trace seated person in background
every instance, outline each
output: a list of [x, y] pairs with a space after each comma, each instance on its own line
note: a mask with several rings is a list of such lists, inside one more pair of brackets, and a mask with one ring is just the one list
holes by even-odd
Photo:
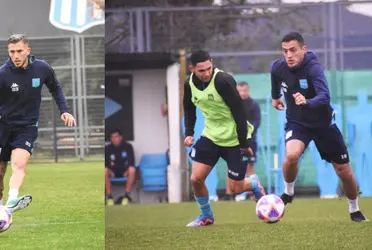
[[125, 195], [118, 198], [115, 203], [125, 205], [132, 201], [131, 197], [129, 195], [133, 185], [135, 181], [136, 171], [134, 161], [134, 153], [132, 145], [124, 141], [122, 134], [120, 130], [116, 129], [111, 134], [111, 143], [105, 147], [105, 186], [107, 198], [107, 205], [113, 205], [114, 203], [112, 195], [112, 188], [110, 178], [114, 177], [118, 178], [126, 176], [127, 180], [125, 188]]
[[[252, 143], [251, 148], [254, 155], [249, 157], [248, 162], [246, 176], [248, 177], [255, 175], [254, 166], [255, 161], [256, 163], [258, 151], [257, 150], [258, 145], [257, 144], [257, 132], [259, 128], [261, 121], [261, 114], [260, 107], [256, 100], [253, 99], [250, 95], [250, 89], [248, 83], [244, 81], [237, 83], [237, 89], [241, 98], [243, 101], [245, 108], [246, 115], [248, 122], [254, 126], [254, 130], [252, 134]], [[231, 191], [228, 187], [230, 186], [226, 184], [226, 193], [225, 200], [232, 200], [233, 196]], [[238, 201], [245, 200], [247, 196], [243, 194], [235, 196], [235, 200]], [[247, 195], [251, 196], [252, 192], [248, 191]]]

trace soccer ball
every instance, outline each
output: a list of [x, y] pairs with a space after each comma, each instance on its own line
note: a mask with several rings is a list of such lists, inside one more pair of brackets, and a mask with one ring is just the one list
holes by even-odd
[[12, 214], [6, 206], [0, 205], [0, 232], [3, 232], [9, 229], [12, 223]]
[[285, 212], [285, 206], [283, 202], [280, 197], [277, 196], [272, 194], [269, 194], [264, 196], [260, 198], [256, 205], [256, 213], [259, 219], [267, 223], [275, 223], [281, 220]]

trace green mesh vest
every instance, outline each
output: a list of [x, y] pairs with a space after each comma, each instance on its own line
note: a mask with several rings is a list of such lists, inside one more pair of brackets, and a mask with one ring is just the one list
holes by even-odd
[[[202, 133], [203, 136], [209, 139], [217, 145], [225, 147], [231, 147], [239, 145], [239, 142], [237, 136], [237, 127], [232, 115], [231, 111], [217, 91], [215, 87], [215, 78], [218, 72], [223, 72], [216, 68], [209, 84], [204, 90], [199, 90], [192, 81], [192, 73], [190, 77], [189, 84], [191, 88], [192, 98], [194, 105], [202, 111], [205, 121], [205, 126]], [[247, 120], [248, 134], [247, 138], [250, 138], [254, 128]]]

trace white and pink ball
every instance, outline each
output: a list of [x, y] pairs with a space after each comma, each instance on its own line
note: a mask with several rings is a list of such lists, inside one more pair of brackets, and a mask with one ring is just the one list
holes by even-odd
[[0, 205], [0, 232], [3, 232], [9, 229], [12, 223], [12, 214], [6, 206]]
[[285, 211], [285, 206], [283, 202], [280, 197], [277, 196], [272, 194], [269, 194], [264, 196], [260, 198], [256, 205], [256, 213], [259, 219], [267, 223], [275, 223], [281, 220], [284, 215]]

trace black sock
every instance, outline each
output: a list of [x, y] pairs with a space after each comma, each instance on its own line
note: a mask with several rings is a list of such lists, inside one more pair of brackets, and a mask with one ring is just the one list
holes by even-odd
[[112, 197], [113, 199], [112, 194], [107, 194], [107, 199], [112, 199]]

